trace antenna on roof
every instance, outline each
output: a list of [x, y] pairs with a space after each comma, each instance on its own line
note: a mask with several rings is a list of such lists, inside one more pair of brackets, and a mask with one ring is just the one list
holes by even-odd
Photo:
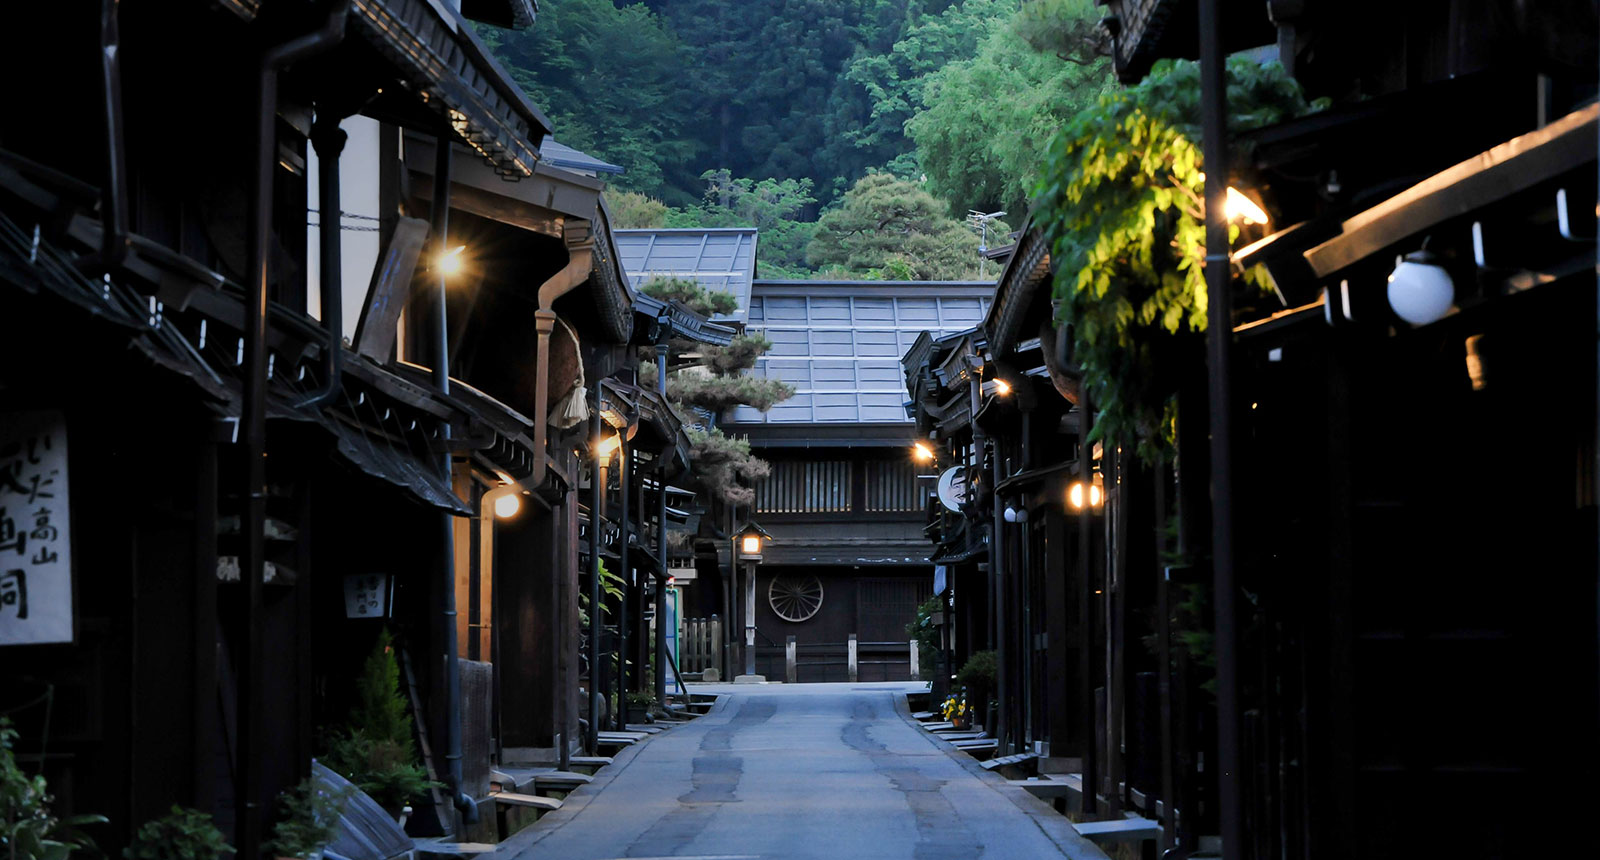
[[986, 279], [987, 228], [990, 222], [1008, 214], [1004, 211], [998, 211], [990, 213], [983, 213], [977, 210], [969, 210], [966, 219], [980, 235], [980, 279]]

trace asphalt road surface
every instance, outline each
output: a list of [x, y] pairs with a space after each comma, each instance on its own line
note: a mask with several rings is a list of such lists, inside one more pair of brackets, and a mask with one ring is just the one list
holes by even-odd
[[971, 758], [928, 736], [909, 719], [902, 692], [922, 685], [861, 683], [714, 687], [725, 696], [711, 713], [626, 750], [589, 785], [570, 795], [565, 806], [500, 846], [495, 858], [697, 858], [701, 860], [754, 860], [758, 858], [863, 858], [949, 860], [1104, 857], [1048, 806], [978, 767]]

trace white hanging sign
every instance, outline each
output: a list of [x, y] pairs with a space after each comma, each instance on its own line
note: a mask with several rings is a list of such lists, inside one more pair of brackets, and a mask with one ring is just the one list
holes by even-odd
[[0, 414], [0, 646], [72, 642], [74, 638], [67, 437], [65, 417], [55, 410]]
[[385, 618], [389, 616], [392, 593], [392, 579], [388, 574], [369, 573], [348, 575], [344, 576], [344, 593], [347, 618]]

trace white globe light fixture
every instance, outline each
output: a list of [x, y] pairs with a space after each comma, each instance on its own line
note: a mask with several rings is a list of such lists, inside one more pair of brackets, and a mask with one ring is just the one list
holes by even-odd
[[1425, 250], [1406, 255], [1389, 276], [1387, 290], [1388, 300], [1396, 315], [1407, 322], [1418, 326], [1430, 324], [1444, 317], [1454, 302], [1454, 285], [1449, 273], [1437, 263], [1437, 256]]

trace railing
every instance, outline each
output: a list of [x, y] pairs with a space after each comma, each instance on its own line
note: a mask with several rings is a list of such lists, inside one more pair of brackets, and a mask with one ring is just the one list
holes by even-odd
[[[854, 633], [844, 642], [799, 644], [794, 636], [788, 636], [784, 644], [757, 645], [756, 650], [756, 672], [774, 680], [781, 679], [788, 683], [921, 680], [917, 641], [861, 642]], [[684, 676], [698, 679], [709, 669], [721, 669], [723, 653], [723, 621], [715, 614], [709, 618], [685, 619], [680, 642], [679, 665]]]
[[785, 645], [757, 648], [757, 669], [770, 678], [782, 677], [786, 683], [920, 680], [918, 643], [914, 641], [884, 642], [863, 642], [852, 633], [845, 643], [799, 644], [793, 636], [788, 636]]
[[722, 662], [722, 648], [723, 622], [718, 616], [714, 615], [709, 618], [699, 618], [685, 619], [680, 642], [679, 667], [685, 675], [700, 675], [708, 669], [720, 669]]

